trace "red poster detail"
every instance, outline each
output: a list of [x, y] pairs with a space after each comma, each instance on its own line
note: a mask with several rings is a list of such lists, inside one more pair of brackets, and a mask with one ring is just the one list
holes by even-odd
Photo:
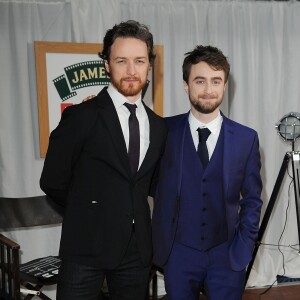
[[63, 113], [64, 109], [68, 107], [69, 106], [73, 105], [73, 103], [61, 103], [61, 113]]

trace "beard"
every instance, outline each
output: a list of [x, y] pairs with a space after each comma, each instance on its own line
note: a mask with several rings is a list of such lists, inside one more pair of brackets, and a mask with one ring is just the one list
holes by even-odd
[[[140, 78], [134, 77], [128, 77], [126, 78], [122, 78], [118, 81], [117, 81], [112, 78], [111, 77], [111, 81], [113, 85], [120, 93], [126, 97], [130, 97], [137, 96], [142, 90], [145, 87], [146, 83], [146, 79], [142, 81]], [[129, 79], [136, 80], [134, 83], [129, 83], [125, 81]]]
[[[192, 106], [199, 112], [203, 114], [209, 114], [213, 112], [221, 105], [222, 101], [222, 97], [220, 98], [219, 98], [212, 96], [198, 95], [198, 97], [197, 98], [193, 98], [189, 93], [189, 99]], [[210, 99], [214, 101], [201, 101], [201, 97], [203, 99]]]

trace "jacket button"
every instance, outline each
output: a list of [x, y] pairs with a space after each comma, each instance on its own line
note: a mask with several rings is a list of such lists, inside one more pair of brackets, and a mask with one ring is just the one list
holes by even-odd
[[206, 226], [206, 223], [204, 222], [200, 225], [205, 226]]
[[202, 208], [202, 211], [205, 212], [206, 210], [206, 208]]

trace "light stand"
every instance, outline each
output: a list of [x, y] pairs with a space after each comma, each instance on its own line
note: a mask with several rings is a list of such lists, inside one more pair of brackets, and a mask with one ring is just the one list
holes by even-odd
[[[285, 174], [287, 170], [290, 159], [292, 158], [292, 165], [296, 210], [297, 219], [298, 237], [300, 243], [300, 181], [299, 177], [300, 171], [300, 152], [295, 152], [294, 149], [295, 140], [300, 136], [300, 114], [296, 113], [289, 113], [282, 118], [276, 125], [275, 127], [278, 131], [279, 135], [286, 141], [291, 141], [292, 145], [292, 152], [287, 152], [285, 155], [278, 175], [268, 204], [258, 233], [258, 237], [256, 243], [253, 253], [252, 259], [247, 268], [246, 276], [245, 285], [246, 286], [251, 271], [260, 245], [265, 231], [278, 196]], [[299, 255], [300, 253], [300, 247], [299, 249]]]

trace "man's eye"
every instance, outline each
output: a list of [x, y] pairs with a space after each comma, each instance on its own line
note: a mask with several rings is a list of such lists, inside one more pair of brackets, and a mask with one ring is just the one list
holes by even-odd
[[143, 60], [137, 60], [136, 62], [139, 64], [144, 64], [146, 62]]

